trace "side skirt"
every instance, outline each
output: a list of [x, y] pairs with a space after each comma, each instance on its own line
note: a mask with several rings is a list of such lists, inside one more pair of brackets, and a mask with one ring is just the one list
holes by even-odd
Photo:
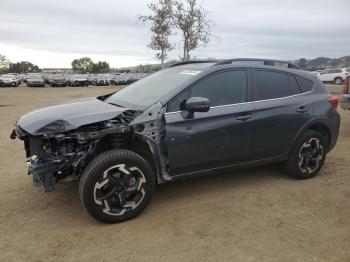
[[172, 180], [172, 181], [188, 179], [201, 176], [216, 174], [221, 172], [225, 172], [240, 169], [244, 169], [244, 168], [260, 166], [269, 164], [282, 162], [286, 160], [287, 160], [288, 156], [282, 155], [284, 156], [280, 156], [261, 160], [242, 163], [225, 166], [214, 168], [197, 171], [175, 175], [176, 176], [171, 176]]

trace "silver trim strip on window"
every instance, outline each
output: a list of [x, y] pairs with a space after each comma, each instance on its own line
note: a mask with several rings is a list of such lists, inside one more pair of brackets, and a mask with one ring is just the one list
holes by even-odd
[[[310, 91], [294, 95], [287, 96], [278, 98], [269, 99], [261, 100], [246, 102], [232, 104], [228, 104], [224, 105], [210, 107], [210, 109], [217, 108], [226, 107], [236, 105], [248, 104], [253, 103], [262, 102], [278, 100], [294, 97], [307, 94], [312, 92], [312, 90]], [[175, 111], [173, 112], [166, 112], [165, 115], [176, 114], [174, 113], [179, 113], [182, 111]]]

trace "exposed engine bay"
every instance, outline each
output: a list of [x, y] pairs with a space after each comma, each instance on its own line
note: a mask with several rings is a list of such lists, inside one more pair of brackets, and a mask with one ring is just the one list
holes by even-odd
[[[84, 168], [90, 160], [94, 158], [99, 151], [104, 150], [101, 146], [106, 146], [98, 142], [108, 137], [108, 146], [112, 148], [122, 147], [124, 143], [131, 139], [133, 127], [129, 125], [134, 119], [142, 113], [142, 111], [134, 110], [126, 110], [113, 119], [85, 125], [81, 126], [74, 130], [64, 132], [43, 134], [44, 135], [32, 135], [27, 132], [17, 123], [16, 128], [11, 135], [12, 139], [18, 138], [24, 141], [25, 150], [29, 167], [28, 170], [28, 175], [33, 175], [33, 181], [35, 185], [39, 185], [44, 187], [46, 192], [52, 191], [59, 180], [67, 179], [70, 180], [78, 180]], [[60, 130], [59, 125], [56, 130]]]

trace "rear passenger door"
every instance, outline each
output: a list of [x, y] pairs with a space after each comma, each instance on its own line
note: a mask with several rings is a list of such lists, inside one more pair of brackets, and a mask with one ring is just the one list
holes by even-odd
[[253, 83], [254, 89], [253, 93], [255, 110], [255, 119], [253, 129], [254, 136], [253, 139], [253, 160], [259, 160], [277, 157], [287, 153], [292, 142], [295, 136], [302, 126], [308, 121], [312, 110], [308, 93], [303, 93], [296, 77], [292, 74], [288, 74], [277, 70], [255, 69], [253, 72]]

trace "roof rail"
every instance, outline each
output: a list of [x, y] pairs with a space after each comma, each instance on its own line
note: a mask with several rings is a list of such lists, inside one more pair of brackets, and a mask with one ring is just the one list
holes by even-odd
[[184, 61], [176, 63], [168, 67], [182, 66], [180, 65], [192, 64], [205, 63], [218, 62], [218, 60], [190, 60], [188, 61]]
[[282, 64], [287, 65], [288, 68], [296, 69], [300, 70], [300, 68], [296, 65], [287, 61], [278, 60], [270, 59], [249, 58], [248, 58], [237, 58], [233, 59], [227, 59], [218, 61], [215, 65], [220, 65], [236, 63], [256, 63], [264, 65], [272, 66], [276, 66], [278, 64]]

